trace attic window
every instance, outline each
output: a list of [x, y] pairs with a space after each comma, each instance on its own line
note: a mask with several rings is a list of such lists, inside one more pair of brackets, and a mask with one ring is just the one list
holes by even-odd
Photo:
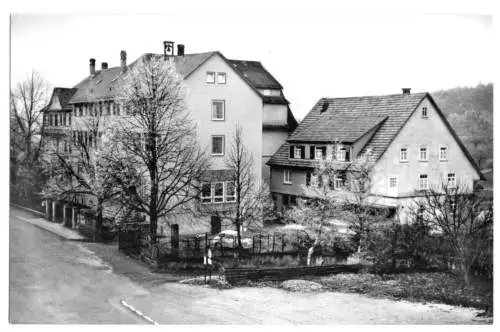
[[422, 116], [423, 118], [427, 118], [428, 116], [427, 111], [427, 107], [423, 107], [422, 110]]
[[322, 106], [320, 113], [321, 111], [321, 113], [325, 112], [328, 108], [329, 106], [329, 102], [325, 102]]

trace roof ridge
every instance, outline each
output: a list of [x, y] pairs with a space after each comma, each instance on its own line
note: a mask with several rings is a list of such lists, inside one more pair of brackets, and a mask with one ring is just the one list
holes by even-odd
[[386, 97], [405, 96], [411, 96], [422, 95], [431, 94], [428, 92], [415, 92], [417, 93], [412, 93], [407, 95], [403, 95], [402, 93], [397, 94], [381, 95], [369, 95], [361, 96], [341, 97], [324, 97], [320, 98], [320, 102], [321, 100], [346, 99], [350, 99], [369, 98], [375, 98]]

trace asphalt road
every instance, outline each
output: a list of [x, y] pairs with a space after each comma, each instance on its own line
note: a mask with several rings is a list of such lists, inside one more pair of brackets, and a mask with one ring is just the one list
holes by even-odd
[[11, 207], [10, 226], [10, 273], [9, 322], [16, 323], [140, 324], [147, 324], [145, 320], [122, 305], [122, 300], [160, 324], [483, 324], [489, 322], [476, 319], [477, 310], [436, 304], [426, 304], [371, 298], [362, 295], [326, 292], [318, 293], [291, 293], [280, 289], [266, 288], [237, 288], [226, 290], [219, 290], [176, 283], [178, 276], [152, 273], [145, 267], [117, 251], [117, 246], [66, 241], [51, 233], [23, 221], [23, 218], [34, 218], [30, 214]]
[[11, 209], [10, 221], [9, 318], [10, 323], [69, 323], [84, 324], [89, 323], [104, 324], [108, 323], [119, 324], [145, 323], [142, 319], [121, 305], [119, 300], [129, 296], [149, 294], [146, 290], [129, 279], [113, 273], [110, 267], [100, 259], [82, 243], [63, 240], [58, 236], [22, 221], [19, 217], [26, 218], [34, 218], [31, 214], [15, 209]]

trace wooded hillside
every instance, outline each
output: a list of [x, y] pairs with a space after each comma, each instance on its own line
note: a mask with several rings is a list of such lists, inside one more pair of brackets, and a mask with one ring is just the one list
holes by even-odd
[[475, 87], [459, 87], [451, 89], [436, 91], [431, 94], [452, 125], [481, 169], [493, 168], [493, 83], [487, 84], [480, 84]]

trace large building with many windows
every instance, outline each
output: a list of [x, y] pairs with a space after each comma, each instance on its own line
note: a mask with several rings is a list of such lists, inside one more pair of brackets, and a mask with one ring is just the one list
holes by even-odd
[[[366, 156], [373, 165], [370, 197], [373, 204], [396, 209], [403, 218], [409, 202], [423, 190], [438, 186], [444, 181], [451, 186], [455, 186], [459, 183], [472, 188], [475, 181], [482, 177], [481, 173], [473, 159], [429, 93], [410, 93], [410, 89], [403, 89], [403, 93], [395, 95], [342, 98], [321, 98], [296, 129], [268, 162], [271, 168], [270, 188], [278, 208], [285, 208], [308, 196], [307, 186], [330, 185], [334, 190], [342, 188], [353, 161], [361, 156]], [[315, 179], [314, 171], [322, 159], [329, 159], [337, 171], [335, 178], [321, 181]]]
[[[184, 45], [178, 44], [176, 55], [173, 42], [164, 42], [164, 54], [145, 54], [131, 64], [127, 64], [127, 53], [121, 50], [119, 66], [109, 68], [107, 63], [103, 61], [100, 71], [96, 69], [96, 59], [90, 59], [89, 75], [72, 88], [55, 88], [50, 101], [44, 112], [44, 124], [46, 137], [60, 153], [71, 154], [71, 140], [79, 137], [90, 142], [96, 139], [83, 126], [84, 120], [97, 114], [107, 121], [122, 116], [125, 112], [118, 97], [120, 89], [125, 80], [130, 69], [145, 57], [162, 57], [174, 62], [178, 74], [182, 77], [187, 91], [187, 104], [197, 127], [202, 146], [206, 147], [208, 153], [212, 159], [212, 168], [202, 194], [201, 203], [215, 205], [231, 204], [235, 200], [233, 185], [226, 181], [229, 174], [225, 165], [225, 158], [231, 145], [236, 126], [242, 125], [245, 145], [253, 157], [257, 182], [268, 180], [269, 170], [266, 163], [297, 125], [280, 83], [257, 61], [229, 60], [219, 51], [193, 54], [186, 54]], [[60, 221], [64, 220], [75, 225], [78, 221], [78, 211], [68, 202], [54, 202], [47, 202], [47, 213], [50, 218]], [[92, 202], [81, 201], [82, 206], [91, 206]], [[214, 219], [212, 223], [216, 229], [220, 220]]]

